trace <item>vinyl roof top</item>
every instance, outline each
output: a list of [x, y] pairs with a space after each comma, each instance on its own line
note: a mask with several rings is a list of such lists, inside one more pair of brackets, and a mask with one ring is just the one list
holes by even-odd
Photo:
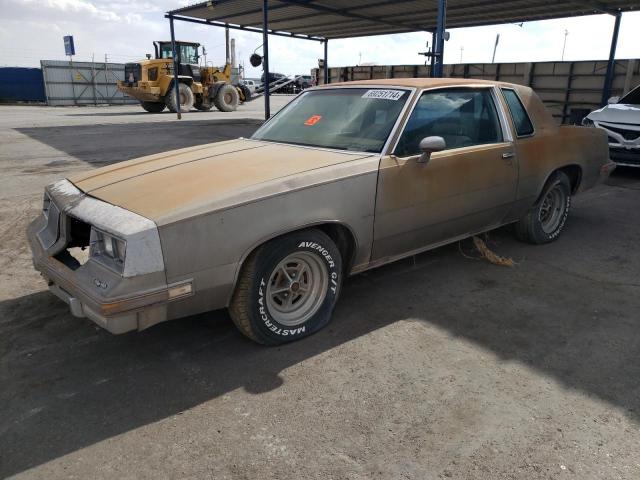
[[447, 86], [489, 85], [498, 85], [500, 86], [513, 85], [509, 83], [498, 81], [478, 79], [458, 78], [400, 78], [361, 80], [332, 83], [320, 86], [317, 88], [330, 88], [338, 86], [372, 86], [391, 87], [389, 86], [423, 88]]
[[[438, 0], [269, 0], [269, 30], [317, 39], [329, 39], [435, 30], [437, 14]], [[448, 0], [446, 26], [452, 28], [522, 22], [585, 15], [631, 11], [638, 9], [638, 0], [555, 0], [507, 0], [499, 2], [492, 0]], [[214, 25], [223, 26], [227, 24], [255, 29], [262, 29], [262, 0], [210, 0], [168, 12], [169, 14], [205, 20]]]

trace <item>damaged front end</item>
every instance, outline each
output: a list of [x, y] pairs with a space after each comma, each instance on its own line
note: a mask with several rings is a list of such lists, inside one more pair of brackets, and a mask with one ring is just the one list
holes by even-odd
[[67, 180], [62, 180], [45, 188], [42, 213], [29, 225], [27, 235], [33, 255], [33, 263], [47, 281], [51, 291], [69, 305], [73, 316], [87, 317], [112, 333], [122, 333], [132, 330], [140, 330], [168, 319], [166, 302], [184, 298], [194, 293], [190, 282], [173, 285], [167, 285], [163, 256], [157, 228], [153, 221], [129, 211], [86, 195]]

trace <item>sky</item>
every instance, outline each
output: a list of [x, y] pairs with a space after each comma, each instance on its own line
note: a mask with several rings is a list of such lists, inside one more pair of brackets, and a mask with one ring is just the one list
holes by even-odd
[[[39, 66], [40, 59], [64, 59], [63, 35], [74, 35], [77, 61], [89, 60], [119, 62], [130, 62], [144, 58], [145, 54], [153, 52], [152, 40], [169, 39], [168, 21], [164, 17], [164, 12], [188, 4], [182, 0], [0, 0], [2, 19], [0, 23], [0, 42], [4, 47], [0, 52], [0, 66]], [[496, 36], [501, 35], [497, 50], [495, 62], [552, 61], [561, 59], [566, 30], [565, 60], [591, 60], [608, 58], [614, 19], [609, 15], [590, 16], [525, 23], [521, 26], [514, 24], [448, 30], [452, 36], [445, 46], [445, 63], [490, 63]], [[363, 63], [380, 65], [421, 64], [426, 60], [417, 53], [425, 50], [425, 43], [432, 38], [426, 32], [329, 41], [329, 67], [345, 66]], [[287, 74], [308, 74], [323, 54], [322, 45], [318, 42], [270, 36], [270, 70]], [[176, 22], [176, 37], [181, 40], [198, 41], [206, 46], [208, 53], [207, 60], [217, 65], [224, 64], [224, 29]], [[616, 58], [640, 58], [640, 12], [623, 13]], [[245, 64], [247, 77], [260, 77], [261, 71], [250, 66], [248, 58], [263, 42], [260, 34], [232, 31], [231, 36], [236, 39], [236, 54], [239, 61]]]

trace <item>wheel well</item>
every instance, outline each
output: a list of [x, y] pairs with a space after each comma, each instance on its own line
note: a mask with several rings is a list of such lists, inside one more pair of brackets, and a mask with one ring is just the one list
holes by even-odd
[[579, 188], [582, 177], [582, 168], [578, 165], [568, 165], [556, 170], [562, 172], [566, 174], [569, 178], [571, 185], [571, 193], [575, 194]]
[[343, 261], [343, 270], [346, 275], [350, 271], [353, 263], [356, 245], [355, 237], [349, 228], [342, 224], [336, 223], [327, 223], [314, 226], [331, 238], [338, 248], [341, 254]]
[[331, 222], [310, 225], [296, 229], [290, 231], [266, 240], [252, 248], [241, 260], [234, 284], [237, 279], [238, 274], [249, 255], [261, 246], [268, 242], [295, 232], [315, 228], [321, 231], [331, 238], [338, 248], [341, 254], [343, 262], [343, 270], [345, 274], [349, 273], [353, 264], [356, 247], [356, 240], [354, 235], [348, 227], [342, 224]]

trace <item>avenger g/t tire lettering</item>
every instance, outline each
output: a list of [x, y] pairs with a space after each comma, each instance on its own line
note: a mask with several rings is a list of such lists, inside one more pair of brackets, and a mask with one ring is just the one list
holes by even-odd
[[244, 263], [229, 307], [231, 318], [242, 333], [253, 340], [266, 345], [275, 345], [296, 340], [316, 332], [329, 322], [340, 291], [343, 276], [341, 253], [332, 240], [320, 230], [309, 229], [274, 239], [255, 250]]

